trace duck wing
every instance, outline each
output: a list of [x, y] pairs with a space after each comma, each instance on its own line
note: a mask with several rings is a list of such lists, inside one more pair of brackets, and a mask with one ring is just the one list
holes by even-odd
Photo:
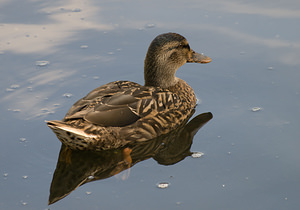
[[177, 95], [165, 89], [152, 87], [145, 87], [134, 83], [134, 85], [119, 88], [118, 92], [114, 87], [110, 92], [106, 88], [104, 92], [102, 86], [96, 89], [83, 98], [76, 102], [64, 118], [65, 121], [75, 119], [84, 119], [84, 120], [97, 125], [107, 127], [107, 126], [120, 127], [129, 125], [134, 123], [141, 118], [151, 115], [154, 115], [160, 112], [177, 107], [179, 103], [179, 99]]

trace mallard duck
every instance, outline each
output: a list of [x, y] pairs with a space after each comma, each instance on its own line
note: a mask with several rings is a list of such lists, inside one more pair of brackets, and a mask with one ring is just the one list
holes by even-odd
[[176, 33], [166, 33], [157, 36], [151, 43], [148, 49], [144, 63], [144, 73], [145, 85], [143, 86], [134, 82], [126, 81], [117, 81], [106, 84], [95, 89], [83, 98], [77, 101], [70, 109], [61, 121], [56, 120], [47, 122], [47, 124], [57, 136], [61, 142], [71, 149], [84, 150], [93, 150], [97, 151], [118, 148], [126, 145], [131, 142], [137, 142], [146, 141], [167, 133], [177, 128], [183, 121], [191, 116], [192, 112], [196, 105], [196, 98], [193, 89], [183, 80], [175, 76], [177, 69], [186, 63], [209, 63], [211, 58], [193, 51], [184, 37]]

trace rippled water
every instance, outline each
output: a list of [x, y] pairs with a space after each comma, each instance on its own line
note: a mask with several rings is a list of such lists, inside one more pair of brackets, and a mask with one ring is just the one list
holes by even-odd
[[[300, 145], [299, 139], [300, 75], [299, 67], [300, 41], [299, 36], [300, 2], [295, 0], [281, 1], [192, 1], [131, 1], [127, 2], [109, 1], [22, 1], [0, 1], [0, 28], [1, 96], [0, 127], [2, 135], [0, 150], [0, 209], [201, 209], [297, 209], [300, 204], [298, 197], [300, 186], [298, 178], [300, 174], [298, 149]], [[166, 166], [151, 158], [141, 161], [129, 170], [125, 170], [118, 175], [84, 184], [56, 203], [48, 206], [50, 186], [58, 159], [61, 145], [57, 138], [45, 124], [45, 120], [61, 119], [72, 104], [91, 90], [105, 83], [116, 80], [130, 80], [143, 84], [143, 62], [148, 45], [157, 34], [171, 31], [185, 36], [194, 50], [212, 57], [212, 63], [206, 65], [186, 64], [177, 72], [177, 76], [187, 81], [194, 89], [200, 102], [195, 113], [212, 112], [214, 118], [198, 131], [190, 150], [196, 154], [205, 154], [200, 158], [186, 157], [176, 164]], [[158, 183], [168, 183], [168, 187], [162, 190], [158, 187]]]

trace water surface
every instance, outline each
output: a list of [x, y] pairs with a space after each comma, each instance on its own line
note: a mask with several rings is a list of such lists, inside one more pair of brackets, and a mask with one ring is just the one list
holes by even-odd
[[[1, 109], [0, 184], [0, 209], [186, 209], [297, 209], [299, 205], [300, 184], [298, 179], [300, 174], [298, 149], [300, 145], [299, 138], [300, 76], [299, 67], [300, 41], [299, 36], [300, 2], [295, 0], [281, 1], [198, 1], [153, 1], [149, 2], [131, 1], [53, 1], [49, 2], [28, 0], [24, 1], [11, 0], [0, 2], [0, 15]], [[138, 163], [131, 169], [128, 178], [123, 180], [120, 175], [88, 183], [80, 187], [63, 199], [48, 207], [48, 201], [50, 186], [59, 155], [61, 144], [46, 125], [45, 120], [61, 119], [73, 103], [98, 86], [116, 80], [130, 80], [143, 84], [143, 61], [149, 44], [156, 35], [170, 31], [179, 33], [186, 37], [194, 50], [205, 53], [213, 59], [212, 63], [206, 65], [186, 64], [177, 72], [177, 76], [187, 81], [194, 89], [200, 102], [195, 113], [212, 112], [215, 117], [199, 131], [194, 138], [191, 150], [205, 153], [201, 158], [188, 157], [174, 165], [161, 165], [151, 158]], [[167, 182], [171, 185], [165, 189], [156, 188], [159, 182]], [[258, 112], [251, 110], [259, 106]]]

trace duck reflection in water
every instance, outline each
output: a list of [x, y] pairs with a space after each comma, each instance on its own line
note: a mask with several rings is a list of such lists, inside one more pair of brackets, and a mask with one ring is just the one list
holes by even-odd
[[[168, 133], [157, 138], [146, 141], [129, 144], [121, 148], [96, 152], [97, 151], [81, 151], [68, 149], [63, 143], [62, 145], [57, 164], [53, 177], [50, 189], [49, 205], [54, 203], [68, 195], [77, 188], [82, 185], [94, 181], [109, 178], [133, 166], [139, 162], [151, 158], [155, 159], [159, 164], [166, 165], [171, 165], [177, 163], [193, 153], [190, 150], [195, 135], [201, 127], [209, 121], [213, 117], [211, 113], [203, 113], [198, 115], [188, 122], [189, 117], [176, 129]], [[191, 114], [195, 113], [194, 109]], [[129, 169], [125, 172], [129, 173]]]

